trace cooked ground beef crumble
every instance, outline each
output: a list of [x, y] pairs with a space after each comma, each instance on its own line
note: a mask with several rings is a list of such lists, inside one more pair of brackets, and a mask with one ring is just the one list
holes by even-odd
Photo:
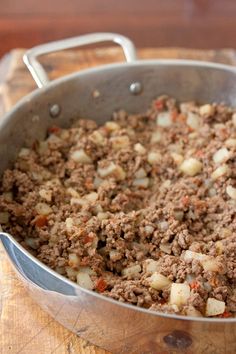
[[146, 113], [134, 115], [121, 111], [113, 113], [113, 119], [98, 127], [93, 120], [79, 119], [69, 130], [54, 126], [50, 128], [46, 141], [36, 142], [31, 149], [21, 148], [13, 169], [5, 170], [0, 187], [0, 220], [3, 230], [13, 235], [20, 243], [45, 264], [83, 287], [99, 292], [114, 299], [153, 310], [194, 316], [235, 317], [236, 313], [236, 116], [233, 109], [221, 104], [207, 104], [200, 106], [193, 102], [179, 103], [172, 98], [162, 96], [154, 100]]

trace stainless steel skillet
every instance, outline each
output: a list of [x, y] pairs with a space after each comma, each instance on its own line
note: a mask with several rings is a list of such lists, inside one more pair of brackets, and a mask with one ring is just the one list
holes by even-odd
[[[110, 118], [112, 111], [123, 108], [130, 112], [144, 111], [155, 97], [164, 93], [171, 95], [182, 101], [195, 100], [200, 102], [223, 101], [230, 105], [236, 106], [236, 69], [229, 66], [203, 62], [180, 60], [162, 60], [140, 61], [136, 60], [135, 48], [127, 38], [115, 34], [103, 33], [84, 36], [37, 47], [26, 53], [25, 61], [40, 88], [20, 101], [13, 110], [0, 120], [0, 174], [11, 164], [21, 146], [30, 145], [33, 141], [44, 137], [48, 127], [53, 124], [68, 126], [75, 117], [85, 117], [95, 119], [98, 123], [102, 123]], [[51, 270], [33, 257], [16, 242], [12, 236], [1, 232], [0, 238], [14, 268], [34, 299], [59, 322], [74, 332], [93, 343], [116, 353], [215, 353], [236, 353], [236, 319], [214, 319], [186, 317], [159, 313], [116, 302], [93, 292], [87, 291]], [[67, 76], [49, 83], [46, 74], [37, 60], [37, 56], [54, 51], [102, 41], [113, 41], [121, 45], [128, 63], [113, 64], [87, 70]]]

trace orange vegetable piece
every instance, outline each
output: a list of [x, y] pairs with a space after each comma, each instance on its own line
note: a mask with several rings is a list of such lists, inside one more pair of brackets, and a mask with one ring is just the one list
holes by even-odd
[[99, 278], [96, 284], [96, 288], [99, 292], [103, 292], [105, 291], [107, 287], [107, 283], [106, 282], [103, 278]]

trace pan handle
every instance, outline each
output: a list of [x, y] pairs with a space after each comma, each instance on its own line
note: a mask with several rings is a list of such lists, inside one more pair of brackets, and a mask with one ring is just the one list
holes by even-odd
[[93, 34], [88, 34], [63, 40], [57, 41], [52, 42], [34, 47], [26, 52], [23, 57], [24, 62], [29, 70], [31, 74], [39, 88], [46, 86], [49, 82], [48, 77], [43, 67], [39, 62], [37, 58], [42, 55], [71, 48], [92, 44], [97, 43], [110, 41], [120, 45], [124, 52], [127, 62], [131, 62], [136, 60], [136, 50], [134, 45], [131, 40], [121, 35], [113, 33], [95, 33]]

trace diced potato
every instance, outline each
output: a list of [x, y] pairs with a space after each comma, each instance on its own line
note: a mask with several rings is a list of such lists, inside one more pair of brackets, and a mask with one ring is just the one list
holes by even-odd
[[143, 155], [146, 153], [146, 149], [142, 144], [138, 143], [137, 142], [134, 146], [134, 149], [138, 154]]
[[8, 212], [0, 212], [0, 224], [7, 224], [9, 222], [9, 218], [10, 216]]
[[42, 215], [49, 215], [53, 211], [51, 207], [47, 204], [42, 202], [43, 203], [37, 203], [35, 207], [35, 209], [37, 213], [37, 214]]
[[190, 306], [187, 307], [186, 311], [186, 315], [188, 316], [199, 317], [203, 317], [200, 311], [198, 311], [195, 307], [190, 305]]
[[138, 178], [142, 178], [146, 177], [147, 173], [146, 172], [143, 168], [139, 168], [135, 173], [135, 177]]
[[81, 273], [85, 273], [91, 275], [95, 275], [95, 273], [92, 269], [91, 267], [85, 266], [80, 266], [79, 271]]
[[105, 128], [106, 126], [107, 130], [111, 131], [115, 131], [120, 129], [120, 127], [118, 123], [112, 121], [107, 121], [105, 124]]
[[208, 298], [207, 301], [206, 306], [206, 310], [205, 315], [209, 317], [212, 316], [216, 316], [221, 314], [224, 313], [225, 309], [225, 303], [224, 301], [220, 301], [214, 298]]
[[76, 279], [78, 272], [79, 271], [72, 268], [70, 266], [66, 266], [68, 267], [65, 267], [66, 273], [69, 278], [73, 280]]
[[42, 190], [39, 190], [39, 194], [41, 198], [45, 199], [47, 202], [51, 202], [52, 198], [52, 191], [44, 189], [40, 189]]
[[225, 175], [229, 175], [231, 171], [231, 170], [228, 165], [224, 164], [220, 166], [211, 174], [211, 178], [214, 180], [215, 180]]
[[188, 126], [194, 130], [200, 129], [199, 128], [200, 124], [199, 120], [199, 116], [196, 113], [190, 112], [187, 113], [187, 118], [186, 122]]
[[172, 125], [172, 121], [170, 112], [161, 112], [159, 113], [158, 113], [156, 121], [157, 125], [163, 127], [168, 127]]
[[78, 268], [78, 267], [80, 263], [79, 257], [74, 253], [70, 253], [68, 259], [69, 257], [68, 263], [70, 267], [74, 268]]
[[139, 188], [148, 188], [149, 184], [149, 180], [150, 181], [148, 177], [144, 178], [134, 179], [133, 184], [133, 186], [135, 186]]
[[95, 130], [89, 137], [90, 140], [95, 144], [99, 146], [104, 146], [106, 142], [105, 137], [97, 130]]
[[152, 133], [151, 138], [151, 143], [154, 143], [152, 144], [160, 142], [162, 137], [160, 131], [156, 130], [156, 131]]
[[140, 265], [134, 265], [123, 269], [121, 273], [122, 273], [123, 276], [133, 277], [131, 276], [136, 275], [142, 271], [140, 270], [142, 270]]
[[190, 176], [194, 176], [201, 172], [202, 168], [203, 167], [201, 162], [194, 158], [190, 158], [188, 159], [183, 161], [183, 162], [180, 166], [180, 171]]
[[152, 259], [146, 259], [143, 263], [143, 267], [145, 272], [148, 273], [154, 273], [158, 271], [160, 267], [158, 261], [156, 261]]
[[176, 164], [179, 165], [182, 163], [184, 158], [183, 159], [183, 155], [173, 152], [172, 151], [171, 156]]
[[155, 273], [157, 272], [153, 273], [151, 277], [149, 278], [150, 282], [150, 286], [155, 289], [158, 290], [163, 290], [167, 288], [171, 285], [172, 282], [165, 276], [159, 273]]
[[170, 296], [170, 304], [174, 304], [178, 306], [181, 306], [186, 304], [188, 299], [190, 296], [190, 287], [188, 284], [180, 283], [182, 284], [176, 283], [172, 283], [171, 287]]
[[100, 220], [104, 220], [109, 218], [109, 217], [108, 213], [104, 212], [100, 212], [97, 214], [97, 218]]
[[71, 155], [71, 159], [82, 164], [88, 164], [92, 162], [92, 161], [91, 157], [87, 155], [85, 151], [82, 149], [81, 149], [74, 151]]
[[95, 287], [94, 286], [89, 274], [79, 271], [77, 275], [77, 283], [82, 287], [86, 289], [91, 290]]
[[226, 148], [222, 148], [218, 150], [214, 153], [213, 157], [213, 161], [218, 164], [222, 163], [223, 162], [228, 160], [231, 156], [231, 155], [230, 151]]
[[208, 258], [208, 256], [204, 254], [195, 252], [194, 251], [186, 250], [183, 255], [184, 262], [185, 261], [194, 260], [198, 260], [200, 262]]
[[204, 105], [199, 108], [199, 112], [202, 117], [206, 117], [207, 118], [213, 115], [215, 111], [214, 107], [210, 104], [206, 104]]
[[101, 167], [97, 170], [99, 175], [103, 178], [109, 176], [113, 176], [118, 180], [124, 180], [126, 176], [126, 174], [122, 167], [112, 162], [107, 166], [105, 167]]
[[216, 272], [220, 272], [222, 268], [222, 264], [216, 259], [210, 256], [208, 260], [207, 258], [202, 260], [201, 263], [203, 267], [204, 271]]
[[94, 192], [92, 192], [84, 196], [85, 199], [90, 202], [95, 202], [98, 198], [98, 193]]
[[80, 198], [80, 196], [78, 192], [73, 188], [70, 187], [66, 189], [66, 193], [71, 196], [75, 198]]
[[23, 158], [28, 157], [30, 153], [30, 149], [26, 148], [21, 148], [20, 153], [19, 151], [18, 157]]
[[115, 136], [117, 137], [112, 137], [111, 136], [110, 141], [112, 145], [113, 150], [117, 150], [117, 151], [124, 148], [128, 147], [130, 144], [130, 140], [128, 136]]
[[230, 185], [226, 187], [226, 192], [231, 199], [236, 200], [236, 188], [235, 188]]
[[150, 165], [156, 164], [157, 163], [161, 161], [161, 157], [162, 158], [160, 153], [156, 151], [152, 151], [148, 153], [147, 160]]

